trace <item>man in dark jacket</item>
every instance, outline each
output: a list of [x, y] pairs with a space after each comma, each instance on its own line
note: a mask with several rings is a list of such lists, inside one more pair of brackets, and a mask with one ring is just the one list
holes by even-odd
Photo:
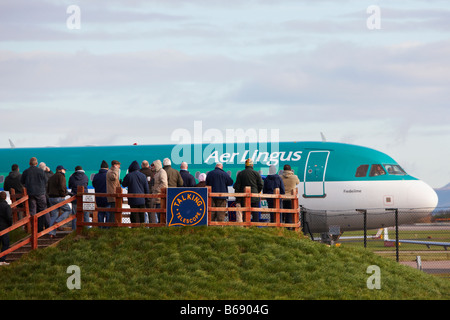
[[[276, 171], [277, 171], [275, 166], [271, 165], [269, 168], [269, 174], [264, 181], [263, 189], [263, 193], [266, 194], [274, 194], [275, 189], [279, 188], [280, 194], [285, 194], [285, 189], [283, 181]], [[267, 199], [268, 207], [270, 208], [274, 208], [274, 199]], [[272, 213], [270, 213], [270, 220], [271, 222], [275, 222], [275, 215], [272, 211]], [[282, 202], [280, 200], [280, 208]]]
[[[49, 178], [47, 185], [47, 191], [49, 198], [49, 202], [51, 206], [53, 206], [65, 200], [65, 198], [68, 194], [67, 190], [65, 174], [66, 170], [63, 166], [59, 165], [56, 169], [56, 173]], [[72, 210], [68, 204], [66, 204], [61, 207], [50, 212], [50, 227], [56, 223], [60, 222], [69, 217], [72, 212]], [[56, 230], [52, 230], [49, 234], [53, 239], [56, 235]], [[60, 209], [64, 212], [58, 217], [59, 212]]]
[[[12, 202], [14, 198], [16, 202], [21, 198], [21, 194], [23, 194], [23, 186], [20, 181], [21, 177], [21, 174], [19, 170], [19, 166], [17, 164], [13, 164], [11, 170], [9, 174], [5, 179], [3, 188], [11, 194], [11, 190], [14, 189], [16, 195], [20, 195], [15, 197], [16, 198], [10, 197]], [[24, 212], [23, 207], [24, 209], [24, 205], [23, 203], [16, 207], [20, 210], [18, 212], [19, 220], [23, 218]]]
[[[23, 172], [22, 176], [20, 181], [23, 186], [27, 188], [27, 193], [29, 196], [29, 205], [30, 215], [35, 215], [35, 214], [44, 210], [47, 208], [46, 189], [47, 180], [45, 174], [43, 170], [37, 167], [38, 162], [36, 158], [32, 157], [30, 160], [30, 167]], [[38, 219], [38, 230], [39, 232], [43, 230], [45, 218], [44, 215]]]
[[[75, 168], [75, 172], [70, 176], [69, 181], [68, 188], [71, 189], [71, 195], [75, 195], [77, 194], [78, 186], [82, 186], [84, 191], [82, 191], [88, 193], [88, 187], [89, 179], [85, 173], [85, 172], [81, 166], [76, 166]], [[72, 214], [76, 214], [77, 210], [77, 202], [75, 199], [72, 203]], [[85, 222], [89, 222], [89, 212], [84, 212], [84, 220]], [[76, 220], [72, 220], [72, 229], [76, 230]]]
[[[133, 161], [130, 165], [128, 169], [128, 174], [124, 178], [122, 184], [123, 187], [128, 187], [128, 193], [133, 194], [149, 194], [149, 188], [146, 175], [139, 171], [140, 167], [137, 161]], [[145, 208], [146, 198], [128, 198], [128, 203], [131, 208]], [[131, 215], [131, 223], [145, 223], [145, 213], [143, 212], [136, 213], [132, 212]]]
[[5, 179], [4, 184], [4, 190], [10, 192], [11, 192], [11, 189], [14, 189], [16, 194], [20, 194], [23, 193], [23, 186], [20, 181], [21, 177], [20, 170], [19, 172], [19, 167], [17, 164], [13, 164], [11, 170], [12, 170], [9, 174]]
[[188, 172], [188, 165], [186, 162], [182, 162], [180, 166], [180, 174], [182, 178], [183, 182], [183, 187], [194, 187], [196, 186], [196, 182], [194, 176]]
[[[261, 176], [258, 172], [253, 169], [253, 162], [251, 159], [247, 159], [245, 163], [245, 170], [241, 171], [238, 175], [235, 182], [234, 187], [236, 193], [240, 193], [245, 192], [245, 187], [250, 185], [251, 189], [251, 193], [260, 193], [263, 187], [263, 184]], [[256, 208], [260, 206], [260, 198], [252, 198], [251, 203], [251, 207], [256, 207]], [[252, 212], [252, 222], [259, 222], [259, 212]], [[245, 204], [242, 197], [241, 202], [241, 206], [245, 207]]]
[[[10, 206], [6, 200], [7, 196], [5, 192], [0, 192], [0, 232], [8, 228], [12, 225], [12, 211]], [[2, 248], [1, 252], [6, 251], [9, 247], [10, 242], [9, 237], [9, 233], [7, 233], [0, 237], [0, 243], [2, 244]], [[0, 257], [0, 265], [9, 265], [5, 261], [7, 256]]]
[[[229, 175], [223, 170], [223, 164], [217, 163], [214, 170], [208, 173], [206, 179], [206, 185], [211, 187], [211, 192], [216, 193], [228, 193], [228, 186], [233, 186], [233, 181]], [[213, 197], [211, 206], [216, 207], [227, 207], [227, 197]], [[224, 221], [225, 217], [225, 212], [214, 212], [213, 210], [211, 217], [212, 221]]]
[[[107, 162], [104, 159], [101, 164], [101, 167], [98, 173], [93, 176], [92, 184], [95, 190], [95, 193], [107, 193], [106, 180], [106, 175], [108, 171], [109, 167]], [[108, 202], [106, 197], [95, 197], [97, 207], [104, 208], [108, 208]], [[109, 213], [104, 211], [98, 211], [98, 223], [104, 223], [109, 221], [108, 216], [109, 218]]]

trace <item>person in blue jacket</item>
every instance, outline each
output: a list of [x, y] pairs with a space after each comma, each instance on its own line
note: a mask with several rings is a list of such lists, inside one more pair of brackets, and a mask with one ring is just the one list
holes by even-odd
[[[89, 180], [85, 172], [81, 166], [76, 166], [75, 168], [75, 172], [70, 176], [68, 184], [68, 188], [71, 189], [71, 195], [75, 195], [77, 194], [78, 186], [82, 186], [84, 191], [83, 192], [87, 193], [88, 191], [88, 186]], [[77, 202], [75, 199], [72, 203], [72, 214], [76, 214], [77, 210]], [[84, 212], [84, 220], [85, 222], [89, 222], [89, 212]], [[76, 220], [72, 220], [72, 229], [75, 230], [76, 228]]]
[[[207, 174], [206, 181], [206, 185], [211, 187], [211, 191], [214, 193], [228, 193], [228, 186], [232, 186], [234, 182], [230, 176], [223, 170], [223, 164], [217, 162], [215, 169]], [[227, 207], [227, 197], [212, 197], [212, 207]], [[225, 217], [225, 212], [222, 211], [218, 212], [213, 211], [211, 217], [212, 221], [224, 221]]]
[[[149, 188], [146, 176], [140, 171], [140, 167], [137, 161], [133, 161], [130, 165], [128, 169], [128, 174], [123, 178], [122, 186], [128, 188], [128, 193], [133, 194], [149, 194]], [[145, 208], [146, 198], [128, 198], [128, 203], [131, 208]], [[145, 223], [145, 213], [143, 212], [135, 213], [131, 212], [131, 223]]]
[[[109, 167], [108, 163], [103, 159], [99, 172], [94, 175], [92, 182], [92, 184], [95, 190], [95, 193], [107, 193], [106, 175], [108, 171]], [[106, 197], [95, 197], [97, 207], [104, 208], [109, 208], [108, 202]], [[98, 222], [101, 223], [109, 222], [109, 213], [104, 211], [98, 211]]]
[[196, 187], [196, 183], [195, 178], [192, 174], [189, 173], [188, 169], [188, 165], [186, 162], [182, 162], [180, 166], [180, 174], [182, 178], [183, 182], [183, 187]]
[[[284, 183], [280, 176], [277, 174], [277, 170], [276, 166], [272, 165], [269, 168], [269, 174], [264, 181], [263, 190], [263, 194], [274, 194], [275, 189], [277, 188], [280, 190], [280, 194], [285, 194], [285, 190]], [[274, 199], [267, 199], [268, 207], [270, 208], [274, 208]], [[273, 213], [270, 213], [270, 220], [271, 222], [275, 222], [275, 213], [271, 212]], [[282, 200], [281, 202], [280, 200], [280, 208], [281, 206]], [[282, 221], [281, 218], [280, 221]]]

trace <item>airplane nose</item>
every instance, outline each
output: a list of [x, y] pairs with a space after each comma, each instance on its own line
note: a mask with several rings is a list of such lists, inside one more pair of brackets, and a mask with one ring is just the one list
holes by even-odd
[[431, 186], [420, 180], [418, 180], [409, 188], [408, 197], [408, 205], [412, 208], [422, 209], [426, 211], [431, 212], [437, 207], [438, 202], [438, 198], [437, 194]]

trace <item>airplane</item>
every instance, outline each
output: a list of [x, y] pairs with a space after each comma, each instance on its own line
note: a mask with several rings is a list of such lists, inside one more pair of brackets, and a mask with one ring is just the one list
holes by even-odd
[[122, 163], [121, 178], [125, 176], [127, 167], [134, 161], [148, 160], [150, 163], [157, 159], [171, 158], [174, 167], [185, 160], [189, 165], [189, 171], [198, 178], [199, 174], [214, 170], [216, 161], [223, 163], [224, 169], [235, 181], [237, 173], [244, 168], [245, 159], [249, 158], [253, 160], [255, 170], [259, 170], [263, 176], [268, 174], [270, 165], [276, 165], [281, 173], [285, 164], [289, 164], [301, 182], [298, 186], [299, 202], [302, 208], [304, 226], [312, 233], [328, 233], [335, 229], [340, 234], [345, 231], [362, 230], [364, 226], [362, 210], [367, 213], [366, 229], [377, 229], [396, 225], [391, 209], [395, 208], [399, 209], [398, 220], [399, 224], [409, 224], [414, 223], [427, 216], [436, 208], [438, 201], [437, 193], [425, 182], [406, 173], [396, 161], [385, 153], [363, 146], [333, 142], [329, 142], [324, 141], [264, 143], [238, 143], [155, 145], [105, 146], [28, 148], [20, 148], [0, 149], [0, 190], [12, 164], [17, 163], [22, 173], [28, 166], [30, 157], [35, 157], [53, 170], [59, 165], [65, 166], [67, 179], [73, 173], [76, 166], [81, 165], [90, 179], [98, 172], [103, 159], [110, 163], [113, 159]]

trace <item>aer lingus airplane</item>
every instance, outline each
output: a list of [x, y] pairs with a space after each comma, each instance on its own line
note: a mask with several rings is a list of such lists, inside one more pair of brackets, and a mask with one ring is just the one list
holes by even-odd
[[66, 175], [67, 179], [78, 165], [82, 166], [88, 176], [92, 178], [98, 171], [103, 159], [110, 163], [113, 159], [122, 163], [121, 178], [125, 176], [128, 166], [134, 161], [148, 160], [150, 163], [157, 159], [170, 158], [175, 169], [183, 161], [188, 162], [190, 172], [196, 176], [214, 169], [216, 161], [224, 164], [224, 170], [228, 172], [234, 181], [239, 170], [244, 170], [244, 163], [247, 158], [253, 158], [255, 169], [260, 171], [263, 176], [268, 174], [269, 165], [276, 165], [280, 171], [288, 163], [300, 180], [298, 187], [300, 205], [304, 208], [306, 222], [311, 232], [329, 232], [330, 227], [338, 227], [340, 232], [363, 229], [363, 218], [360, 210], [367, 210], [367, 229], [377, 229], [394, 225], [394, 215], [388, 209], [398, 208], [400, 212], [398, 218], [400, 224], [413, 223], [430, 214], [436, 208], [438, 197], [434, 190], [424, 182], [406, 173], [396, 161], [384, 153], [365, 147], [347, 144], [327, 142], [284, 142], [275, 144], [229, 144], [155, 145], [64, 147], [0, 149], [0, 189], [13, 164], [18, 164], [21, 172], [29, 167], [29, 158], [35, 157], [55, 171], [56, 166], [63, 165], [68, 169]]

